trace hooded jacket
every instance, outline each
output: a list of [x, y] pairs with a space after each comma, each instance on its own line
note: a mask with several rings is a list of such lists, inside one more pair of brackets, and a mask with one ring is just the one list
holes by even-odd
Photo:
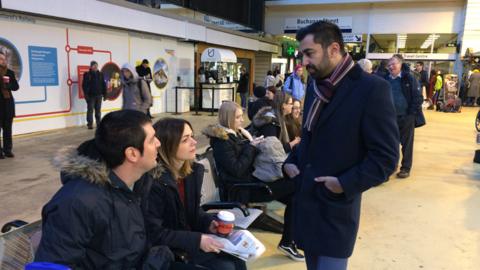
[[210, 138], [210, 144], [213, 149], [213, 154], [220, 178], [224, 184], [233, 183], [243, 183], [253, 181], [252, 174], [254, 169], [253, 164], [258, 151], [255, 147], [250, 144], [251, 136], [246, 130], [241, 129], [241, 135], [232, 130], [219, 125], [209, 125], [201, 132], [205, 135]]
[[150, 93], [149, 88], [145, 80], [139, 78], [139, 77], [134, 67], [128, 63], [126, 63], [122, 66], [122, 70], [125, 69], [129, 70], [132, 74], [132, 78], [126, 79], [122, 73], [123, 95], [123, 104], [122, 109], [130, 109], [140, 111], [146, 113], [151, 105], [153, 104], [152, 97]]
[[106, 167], [104, 163], [79, 154], [76, 149], [69, 148], [64, 150], [54, 159], [54, 165], [61, 170], [62, 187], [44, 207], [42, 211], [42, 238], [35, 257], [35, 261], [51, 262], [67, 265], [73, 269], [168, 269], [168, 264], [174, 257], [168, 249], [159, 247], [152, 250], [146, 255], [148, 249], [144, 222], [140, 206], [140, 196], [128, 188], [122, 180]]
[[169, 170], [164, 170], [161, 164], [144, 180], [135, 185], [135, 190], [143, 194], [142, 199], [142, 210], [144, 215], [147, 231], [147, 239], [151, 245], [165, 245], [172, 249], [179, 250], [187, 252], [189, 259], [193, 259], [200, 250], [201, 233], [207, 233], [210, 225], [213, 219], [213, 215], [205, 213], [200, 206], [201, 188], [203, 183], [204, 167], [200, 164], [194, 163], [192, 167], [192, 173], [184, 178], [185, 190], [185, 205], [181, 202], [176, 180]]

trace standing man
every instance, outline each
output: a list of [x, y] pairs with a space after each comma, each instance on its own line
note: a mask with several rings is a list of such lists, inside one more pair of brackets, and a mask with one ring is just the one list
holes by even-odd
[[84, 94], [85, 99], [87, 103], [87, 125], [88, 129], [93, 129], [93, 112], [95, 109], [95, 121], [97, 125], [100, 123], [101, 115], [101, 111], [102, 99], [106, 99], [106, 84], [104, 80], [103, 74], [98, 69], [98, 63], [95, 61], [90, 61], [90, 68], [88, 72], [84, 73], [82, 86]]
[[247, 101], [249, 90], [249, 75], [246, 71], [245, 67], [242, 67], [241, 69], [240, 78], [238, 84], [238, 89], [237, 91], [240, 95], [241, 101], [241, 107], [245, 110], [247, 106]]
[[423, 91], [425, 91], [425, 97], [423, 98], [427, 99], [428, 95], [427, 90], [428, 92], [429, 86], [429, 82], [428, 75], [427, 71], [424, 70], [424, 63], [421, 61], [417, 61], [415, 67], [415, 76], [418, 82], [419, 82], [420, 94], [423, 95]]
[[402, 158], [400, 170], [397, 174], [397, 178], [405, 178], [409, 177], [413, 159], [413, 148], [415, 123], [416, 115], [421, 113], [421, 109], [422, 99], [418, 83], [408, 67], [402, 69], [403, 58], [400, 54], [396, 54], [389, 60], [388, 64], [389, 74], [384, 78], [391, 84], [391, 91], [395, 108], [397, 121], [400, 137], [400, 141], [402, 153]]
[[296, 38], [300, 43], [300, 51], [303, 55], [303, 62], [310, 74], [305, 101], [302, 136], [300, 143], [285, 161], [284, 172], [297, 183], [294, 201], [295, 223], [295, 240], [299, 247], [305, 251], [308, 270], [343, 270], [347, 268], [348, 258], [352, 255], [359, 224], [362, 193], [372, 187], [384, 183], [395, 168], [398, 158], [398, 130], [396, 126], [395, 110], [392, 102], [390, 86], [385, 80], [365, 73], [345, 51], [341, 30], [333, 23], [321, 21], [301, 29], [297, 32]]
[[[150, 120], [144, 113], [131, 110], [123, 110], [109, 113], [103, 119], [97, 128], [94, 139], [85, 142], [76, 149], [67, 149], [55, 159], [56, 166], [60, 169], [62, 186], [42, 210], [42, 238], [35, 256], [35, 261], [51, 262], [66, 265], [73, 269], [169, 269], [164, 265], [174, 258], [165, 247], [147, 248], [146, 230], [140, 204], [140, 195], [133, 191], [134, 184], [147, 172], [156, 167], [157, 150], [160, 145]], [[148, 268], [147, 265], [156, 267]]]
[[[143, 59], [141, 65], [140, 65], [135, 68], [138, 75], [138, 76], [146, 82], [149, 90], [150, 96], [152, 95], [151, 91], [151, 87], [150, 84], [152, 80], [152, 75], [151, 70], [149, 66], [149, 62], [147, 59]], [[150, 111], [150, 108], [153, 104], [153, 99], [151, 104], [147, 111], [147, 116], [151, 118], [152, 118]]]
[[302, 65], [298, 64], [300, 65], [295, 66], [294, 71], [285, 81], [283, 88], [283, 90], [297, 100], [303, 101], [305, 94], [305, 87], [302, 81], [303, 69]]
[[3, 149], [1, 144], [0, 147], [0, 159], [4, 159], [6, 157], [13, 158], [14, 156], [12, 149], [13, 145], [12, 140], [12, 131], [13, 119], [15, 116], [15, 105], [14, 98], [11, 91], [16, 91], [20, 88], [16, 79], [15, 74], [12, 70], [8, 69], [8, 65], [6, 55], [0, 52], [0, 74], [1, 78], [0, 85], [0, 131], [3, 136], [2, 140], [3, 144]]

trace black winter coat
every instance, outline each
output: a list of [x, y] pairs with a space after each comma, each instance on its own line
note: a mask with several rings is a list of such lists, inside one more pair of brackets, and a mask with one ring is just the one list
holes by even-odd
[[235, 134], [227, 132], [225, 128], [217, 125], [211, 125], [204, 129], [203, 132], [206, 136], [210, 138], [210, 144], [213, 149], [213, 154], [220, 178], [227, 183], [242, 183], [254, 181], [252, 175], [254, 169], [253, 164], [258, 151], [255, 147], [251, 145], [249, 140], [241, 134]]
[[129, 189], [113, 172], [109, 172], [104, 164], [84, 156], [78, 155], [76, 150], [65, 151], [61, 156], [56, 158], [57, 164], [62, 170], [61, 178], [63, 186], [44, 207], [42, 211], [42, 238], [35, 257], [35, 261], [51, 262], [69, 266], [74, 269], [168, 269], [169, 263], [174, 257], [168, 249], [160, 250], [153, 248], [147, 257], [147, 243], [146, 234], [142, 212], [140, 206], [140, 196]]
[[[409, 70], [402, 66], [402, 73], [401, 82], [402, 92], [406, 99], [408, 104], [407, 113], [409, 115], [416, 115], [421, 113], [421, 105], [423, 100], [419, 83], [414, 76]], [[384, 77], [387, 79], [389, 74]]]
[[[324, 107], [312, 132], [303, 129], [300, 143], [288, 157], [286, 163], [296, 164], [301, 174], [295, 177], [296, 187], [293, 210], [295, 214], [294, 231], [295, 242], [309, 254], [343, 258], [351, 256], [355, 242], [360, 221], [361, 197], [363, 192], [386, 181], [397, 165], [398, 157], [399, 136], [390, 84], [377, 76], [366, 73], [356, 64], [337, 85], [332, 101]], [[315, 182], [314, 178], [321, 176], [336, 176], [344, 190], [343, 194], [334, 194], [321, 183]], [[304, 111], [308, 113], [314, 99], [313, 80], [310, 80], [307, 90]], [[303, 122], [309, 115], [304, 115]]]
[[240, 93], [247, 93], [249, 89], [249, 74], [247, 73], [243, 74], [241, 74], [240, 77], [238, 84], [237, 92]]
[[89, 72], [84, 73], [83, 78], [82, 87], [84, 94], [86, 98], [90, 97], [101, 96], [105, 97], [106, 95], [106, 85], [102, 72], [89, 70]]
[[9, 97], [7, 98], [4, 97], [2, 91], [0, 91], [0, 121], [3, 121], [3, 119], [11, 119], [15, 117], [15, 105], [14, 98], [11, 91], [17, 91], [19, 88], [19, 86], [14, 73], [12, 70], [8, 69], [5, 75], [6, 77], [7, 75], [10, 79], [9, 83], [6, 86], [3, 81], [3, 78], [0, 78], [0, 89], [3, 89], [9, 92]]
[[185, 205], [181, 202], [176, 180], [168, 170], [164, 170], [159, 166], [154, 173], [135, 186], [135, 190], [143, 193], [142, 204], [142, 210], [144, 215], [147, 231], [147, 239], [151, 245], [165, 245], [173, 249], [178, 249], [187, 252], [191, 260], [200, 251], [200, 241], [202, 233], [209, 233], [208, 230], [213, 219], [213, 215], [205, 213], [200, 206], [201, 188], [203, 183], [204, 167], [200, 164], [194, 163], [192, 168], [193, 172], [184, 179], [185, 189]]

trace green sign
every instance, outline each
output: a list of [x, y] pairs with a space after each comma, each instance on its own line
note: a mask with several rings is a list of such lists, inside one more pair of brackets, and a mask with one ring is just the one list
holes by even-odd
[[289, 46], [287, 49], [287, 55], [290, 56], [294, 56], [295, 50], [296, 49], [292, 46]]

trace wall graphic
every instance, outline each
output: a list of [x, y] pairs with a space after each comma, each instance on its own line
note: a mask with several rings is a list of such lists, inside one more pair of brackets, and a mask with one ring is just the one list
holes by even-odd
[[184, 71], [185, 81], [193, 83], [194, 75], [193, 69], [194, 49], [193, 44], [178, 42], [174, 39], [143, 34], [133, 34], [125, 31], [92, 26], [81, 26], [58, 20], [38, 18], [26, 21], [15, 20], [15, 16], [0, 16], [2, 31], [0, 35], [0, 49], [7, 57], [9, 68], [13, 70], [19, 80], [20, 89], [14, 93], [17, 116], [14, 120], [14, 134], [20, 134], [86, 124], [86, 104], [83, 93], [82, 84], [83, 74], [89, 70], [90, 61], [95, 60], [103, 73], [107, 89], [107, 99], [102, 106], [102, 113], [120, 109], [122, 105], [122, 86], [120, 78], [120, 66], [136, 59], [150, 59], [154, 81], [150, 84], [155, 105], [151, 108], [152, 113], [166, 112], [168, 100], [176, 85], [174, 78], [178, 75], [176, 58], [171, 57], [167, 48], [174, 48], [190, 64], [191, 73]]

